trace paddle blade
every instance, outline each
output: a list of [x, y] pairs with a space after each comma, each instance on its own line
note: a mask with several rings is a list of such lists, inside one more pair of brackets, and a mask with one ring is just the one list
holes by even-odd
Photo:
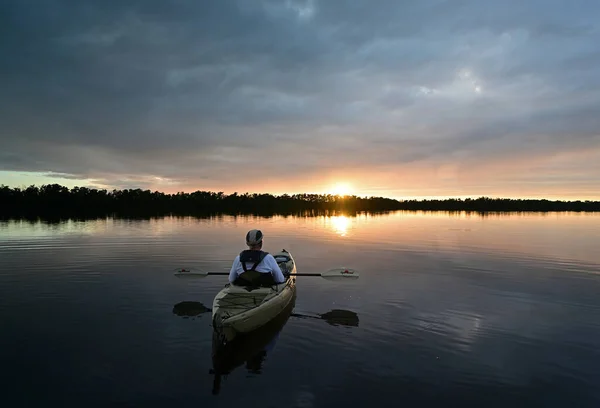
[[174, 270], [174, 275], [179, 278], [203, 278], [209, 275], [208, 274], [208, 273], [199, 269], [195, 268], [178, 268]]
[[331, 325], [336, 326], [340, 325], [350, 327], [359, 327], [359, 320], [358, 315], [354, 312], [347, 310], [339, 309], [335, 309], [320, 315], [322, 319]]
[[348, 279], [359, 279], [359, 273], [357, 270], [349, 268], [333, 268], [321, 274], [321, 278], [322, 277], [329, 280]]
[[183, 317], [194, 317], [200, 315], [204, 313], [211, 312], [211, 310], [199, 302], [191, 301], [183, 301], [173, 306], [173, 314]]

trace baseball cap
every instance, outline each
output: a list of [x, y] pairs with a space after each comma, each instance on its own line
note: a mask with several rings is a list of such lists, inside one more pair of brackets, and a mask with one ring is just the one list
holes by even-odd
[[261, 243], [263, 239], [263, 235], [261, 231], [256, 229], [253, 229], [248, 232], [246, 236], [246, 243], [248, 246], [260, 244]]

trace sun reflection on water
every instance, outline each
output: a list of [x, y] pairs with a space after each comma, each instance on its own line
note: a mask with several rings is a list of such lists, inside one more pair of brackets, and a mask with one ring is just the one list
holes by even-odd
[[348, 216], [342, 215], [336, 216], [325, 217], [325, 225], [332, 230], [337, 234], [341, 236], [346, 236], [350, 227], [351, 221]]

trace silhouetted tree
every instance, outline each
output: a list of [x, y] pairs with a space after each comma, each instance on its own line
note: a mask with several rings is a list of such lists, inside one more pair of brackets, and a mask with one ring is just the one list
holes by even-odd
[[328, 194], [285, 194], [278, 196], [262, 193], [234, 193], [227, 195], [222, 192], [196, 191], [191, 193], [166, 194], [162, 192], [138, 189], [108, 190], [82, 187], [69, 188], [56, 184], [50, 184], [39, 187], [33, 185], [23, 189], [0, 185], [0, 216], [4, 218], [18, 217], [27, 218], [43, 217], [48, 218], [56, 217], [81, 218], [113, 216], [138, 216], [147, 217], [169, 215], [242, 214], [257, 214], [261, 215], [276, 214], [319, 214], [324, 212], [341, 211], [348, 213], [367, 212], [380, 212], [398, 210], [444, 211], [463, 211], [481, 213], [493, 212], [570, 211], [600, 211], [600, 201], [561, 201], [510, 199], [482, 197], [474, 199], [418, 200], [398, 200], [381, 197], [340, 196]]

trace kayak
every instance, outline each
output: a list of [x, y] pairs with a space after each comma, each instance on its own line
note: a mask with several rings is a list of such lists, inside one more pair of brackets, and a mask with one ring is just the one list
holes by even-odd
[[240, 286], [229, 283], [222, 289], [218, 293], [213, 300], [212, 315], [213, 328], [223, 342], [230, 342], [240, 334], [251, 332], [263, 326], [283, 313], [287, 306], [294, 302], [296, 297], [296, 278], [288, 274], [296, 274], [296, 264], [290, 252], [284, 250], [273, 254], [282, 272], [287, 278], [285, 282], [264, 287], [254, 286]]

